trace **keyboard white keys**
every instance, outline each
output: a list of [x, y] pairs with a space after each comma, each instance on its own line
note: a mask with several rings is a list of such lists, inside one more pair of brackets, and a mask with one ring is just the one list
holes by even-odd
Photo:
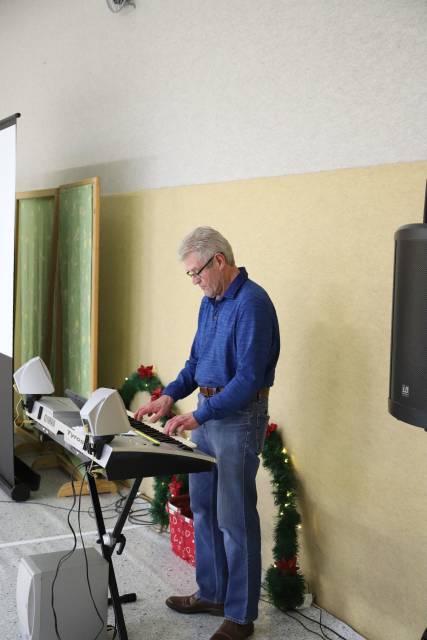
[[[137, 420], [133, 417], [134, 415], [131, 411], [127, 410], [127, 415], [128, 415], [131, 426], [133, 426], [132, 421], [137, 425], [142, 425], [149, 428], [154, 429], [159, 435], [163, 441], [167, 441], [165, 437], [170, 438], [178, 443], [190, 448], [191, 449], [197, 448], [197, 445], [190, 440], [178, 435], [168, 436], [163, 432], [163, 428], [160, 422], [147, 424]], [[156, 437], [154, 433], [152, 437]]]

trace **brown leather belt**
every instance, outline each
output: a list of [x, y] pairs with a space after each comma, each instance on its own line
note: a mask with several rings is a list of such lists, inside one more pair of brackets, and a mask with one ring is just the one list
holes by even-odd
[[[211, 397], [224, 389], [224, 387], [203, 387], [199, 387], [200, 393], [206, 397]], [[268, 397], [270, 388], [266, 387], [260, 389], [255, 395], [255, 399], [259, 399], [263, 397]]]
[[210, 397], [218, 393], [223, 390], [224, 387], [216, 387], [212, 388], [208, 387], [201, 387], [203, 386], [199, 387], [200, 393], [206, 397]]

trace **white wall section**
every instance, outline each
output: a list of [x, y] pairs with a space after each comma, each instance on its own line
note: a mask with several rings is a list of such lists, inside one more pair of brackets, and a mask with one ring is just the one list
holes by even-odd
[[427, 107], [427, 3], [423, 0], [282, 0], [136, 0], [137, 7], [112, 15], [104, 0], [45, 0], [41, 2], [4, 0], [0, 5], [1, 87], [2, 115], [22, 111], [19, 141], [18, 189], [42, 188], [94, 174], [100, 175], [104, 192], [137, 190], [141, 188], [201, 183], [419, 160], [427, 158], [425, 130]]

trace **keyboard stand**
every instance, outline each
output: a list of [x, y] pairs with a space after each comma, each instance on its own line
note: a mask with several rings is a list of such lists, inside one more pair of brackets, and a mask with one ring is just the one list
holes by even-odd
[[[109, 563], [109, 589], [112, 603], [115, 615], [118, 640], [128, 640], [126, 627], [122, 609], [122, 603], [136, 601], [136, 593], [126, 594], [120, 596], [119, 593], [112, 560], [112, 555], [117, 544], [120, 545], [117, 552], [119, 556], [123, 551], [126, 543], [126, 539], [122, 531], [139, 488], [142, 481], [142, 476], [135, 479], [122, 511], [118, 518], [113, 531], [111, 534], [107, 534], [101, 508], [95, 479], [88, 471], [87, 478], [99, 536], [98, 542], [101, 546], [103, 558]], [[91, 462], [87, 466], [89, 469]]]

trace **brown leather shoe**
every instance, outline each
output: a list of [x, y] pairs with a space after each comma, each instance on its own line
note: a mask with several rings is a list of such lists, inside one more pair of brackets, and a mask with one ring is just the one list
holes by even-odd
[[187, 596], [171, 596], [166, 601], [166, 605], [172, 609], [181, 613], [187, 614], [208, 613], [212, 615], [223, 616], [224, 614], [224, 608], [223, 604], [213, 603], [205, 600], [199, 599], [196, 594], [197, 593]]
[[239, 624], [230, 620], [226, 619], [219, 628], [209, 640], [243, 640], [248, 637], [252, 635], [254, 631], [254, 626], [253, 622], [245, 624]]

